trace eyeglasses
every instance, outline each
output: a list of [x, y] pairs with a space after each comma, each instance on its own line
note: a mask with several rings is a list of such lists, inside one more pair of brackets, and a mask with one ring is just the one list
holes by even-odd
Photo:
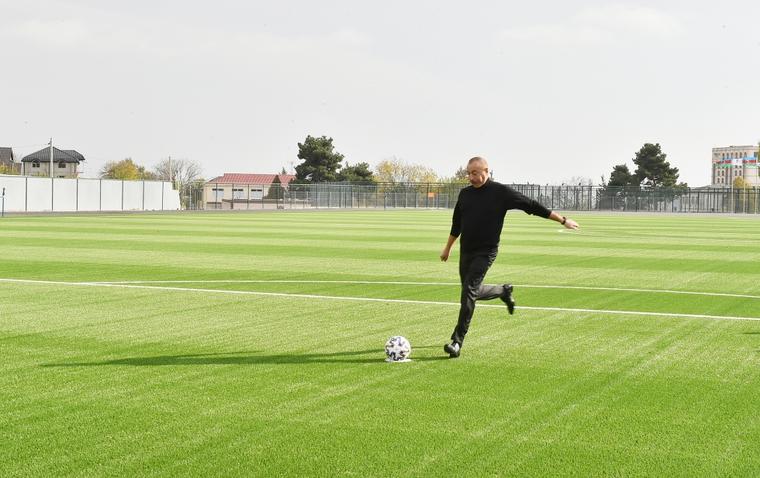
[[488, 171], [485, 169], [481, 169], [477, 170], [469, 170], [467, 171], [467, 175], [474, 175], [483, 173]]

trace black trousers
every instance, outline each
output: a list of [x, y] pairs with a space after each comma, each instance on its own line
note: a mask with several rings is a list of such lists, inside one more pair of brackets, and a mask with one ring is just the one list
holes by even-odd
[[467, 253], [461, 251], [459, 263], [459, 270], [461, 286], [460, 310], [457, 324], [451, 337], [452, 342], [462, 344], [469, 328], [477, 300], [489, 300], [502, 297], [505, 293], [505, 285], [493, 286], [482, 285], [482, 283], [487, 272], [497, 256], [497, 250], [489, 250], [487, 251]]

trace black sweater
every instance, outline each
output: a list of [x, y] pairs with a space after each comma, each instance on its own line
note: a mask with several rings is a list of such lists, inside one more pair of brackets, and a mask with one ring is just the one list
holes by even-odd
[[509, 209], [519, 209], [529, 214], [547, 218], [552, 213], [546, 207], [503, 184], [488, 179], [485, 184], [478, 188], [469, 185], [461, 191], [454, 209], [452, 225], [450, 234], [455, 237], [461, 236], [460, 247], [463, 252], [489, 251], [497, 249], [499, 242], [505, 215]]

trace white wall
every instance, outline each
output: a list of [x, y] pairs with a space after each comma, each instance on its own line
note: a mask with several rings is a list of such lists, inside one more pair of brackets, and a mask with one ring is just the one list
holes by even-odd
[[118, 180], [104, 180], [106, 179], [100, 181], [100, 203], [101, 210], [110, 211], [115, 211], [122, 210], [122, 181]]
[[48, 178], [0, 175], [0, 191], [5, 187], [5, 212], [83, 211], [159, 210], [176, 210], [180, 208], [179, 192], [172, 189], [171, 183], [158, 181], [132, 181], [89, 179]]
[[[57, 211], [76, 211], [78, 206], [77, 201], [78, 201], [77, 190], [78, 185], [77, 182], [61, 178], [53, 179], [53, 194], [54, 200], [53, 205], [53, 209]], [[43, 188], [47, 186], [49, 189], [49, 185], [44, 185], [43, 183]], [[48, 184], [51, 179], [47, 179]]]

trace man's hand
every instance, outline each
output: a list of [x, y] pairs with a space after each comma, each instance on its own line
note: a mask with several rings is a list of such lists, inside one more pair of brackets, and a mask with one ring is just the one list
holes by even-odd
[[564, 225], [565, 228], [575, 230], [579, 228], [579, 225], [573, 220], [569, 218], [567, 218]]
[[574, 230], [579, 228], [578, 223], [571, 219], [561, 215], [553, 210], [549, 215], [548, 219], [558, 222], [566, 228]]
[[450, 253], [450, 248], [444, 248], [441, 253], [440, 256], [441, 261], [445, 262], [448, 260]]
[[441, 261], [445, 262], [448, 260], [450, 253], [451, 249], [457, 238], [457, 237], [450, 235], [440, 255], [440, 257]]

